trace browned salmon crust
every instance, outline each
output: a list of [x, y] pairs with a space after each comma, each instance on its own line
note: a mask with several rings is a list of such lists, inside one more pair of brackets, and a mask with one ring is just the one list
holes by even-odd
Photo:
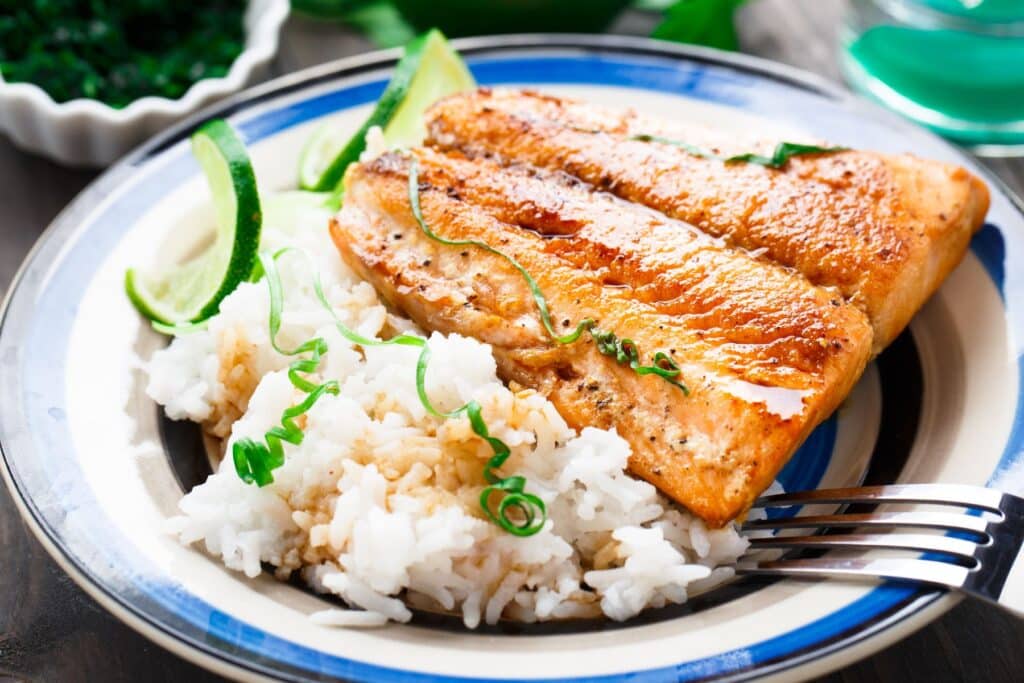
[[632, 446], [630, 469], [716, 527], [740, 515], [771, 481], [809, 432], [835, 409], [859, 377], [871, 353], [872, 329], [861, 311], [788, 269], [753, 258], [679, 221], [609, 195], [564, 174], [521, 167], [509, 168], [425, 149], [418, 150], [421, 202], [425, 218], [435, 232], [448, 239], [484, 241], [519, 261], [543, 289], [560, 331], [569, 331], [581, 318], [596, 318], [599, 327], [635, 341], [646, 363], [657, 350], [672, 354], [691, 395], [655, 375], [641, 376], [600, 353], [589, 334], [572, 344], [556, 345], [543, 329], [525, 279], [506, 260], [475, 247], [451, 247], [429, 239], [415, 223], [406, 191], [410, 160], [395, 153], [349, 168], [344, 207], [330, 231], [346, 262], [371, 282], [388, 302], [427, 329], [472, 336], [492, 345], [502, 378], [536, 389], [550, 399], [572, 427], [615, 428]]
[[725, 136], [694, 125], [668, 123], [537, 93], [483, 89], [443, 99], [428, 112], [429, 143], [441, 149], [561, 170], [630, 201], [641, 203], [748, 250], [763, 250], [767, 259], [795, 269], [816, 285], [832, 287], [867, 314], [874, 330], [873, 353], [877, 353], [893, 340], [964, 255], [972, 233], [981, 226], [990, 201], [985, 184], [960, 167], [911, 157], [856, 151], [793, 158], [782, 170], [744, 163], [728, 164], [695, 156], [676, 146], [630, 139], [637, 134], [651, 134], [704, 147], [723, 155], [772, 149], [762, 141]]

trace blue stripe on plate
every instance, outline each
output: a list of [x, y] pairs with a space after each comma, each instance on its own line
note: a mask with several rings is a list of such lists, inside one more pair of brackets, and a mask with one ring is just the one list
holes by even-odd
[[[987, 224], [974, 237], [971, 244], [971, 249], [981, 262], [998, 289], [1000, 296], [1005, 302], [1006, 248], [1005, 239], [998, 227], [992, 224]], [[1005, 447], [1003, 456], [997, 469], [989, 480], [989, 485], [993, 485], [1003, 472], [1010, 468], [1024, 453], [1024, 355], [1018, 358], [1018, 396], [1014, 423]]]
[[[694, 98], [742, 108], [750, 99], [751, 90], [757, 82], [757, 78], [738, 72], [706, 68], [702, 65], [662, 59], [654, 60], [625, 61], [603, 57], [549, 57], [529, 60], [529, 69], [523, 69], [524, 59], [478, 59], [471, 63], [472, 72], [479, 83], [490, 85], [533, 84], [611, 85], [684, 94]], [[255, 118], [240, 120], [238, 127], [247, 141], [253, 142], [296, 125], [348, 108], [377, 101], [387, 82], [385, 78], [317, 95], [281, 108], [261, 113]]]
[[[787, 491], [797, 491], [813, 489], [820, 483], [829, 463], [835, 445], [838, 428], [837, 416], [833, 414], [823, 423], [816, 428], [779, 474], [778, 479]], [[790, 514], [795, 514], [798, 508], [793, 508]]]

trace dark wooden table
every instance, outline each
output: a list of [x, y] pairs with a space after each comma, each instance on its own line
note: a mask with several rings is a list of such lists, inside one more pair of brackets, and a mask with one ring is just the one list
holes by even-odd
[[[0, 491], [0, 681], [211, 681], [222, 680], [161, 649], [116, 620], [83, 593], [55, 564], [25, 528], [6, 489]], [[931, 625], [890, 648], [823, 679], [829, 681], [985, 681], [996, 683], [1024, 680], [1024, 623], [978, 603], [965, 602]], [[0, 294], [6, 288], [25, 254], [56, 213], [95, 176], [95, 172], [65, 169], [14, 149], [7, 140], [0, 139]], [[830, 0], [760, 0], [748, 6], [741, 16], [743, 50], [793, 64], [838, 80], [834, 46], [840, 3]], [[282, 72], [368, 49], [366, 41], [328, 25], [318, 25], [292, 19], [286, 30], [277, 69]], [[1017, 192], [1024, 192], [1024, 161], [1001, 161], [989, 163]], [[635, 14], [621, 20], [614, 29], [626, 32], [643, 32], [650, 24], [646, 17]]]

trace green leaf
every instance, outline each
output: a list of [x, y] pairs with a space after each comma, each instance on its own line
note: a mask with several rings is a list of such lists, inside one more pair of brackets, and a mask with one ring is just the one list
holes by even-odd
[[705, 46], [734, 51], [739, 47], [734, 21], [734, 13], [744, 0], [680, 0], [666, 10], [665, 19], [653, 30], [652, 37], [678, 42]]

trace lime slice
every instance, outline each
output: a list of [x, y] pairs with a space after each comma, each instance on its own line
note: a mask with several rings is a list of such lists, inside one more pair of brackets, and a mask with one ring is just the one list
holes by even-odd
[[260, 202], [254, 172], [246, 150], [230, 125], [222, 120], [212, 120], [191, 135], [192, 151], [205, 175], [212, 194], [216, 220], [216, 232], [210, 244], [193, 258], [161, 272], [140, 273], [133, 269], [127, 270], [125, 282], [127, 295], [140, 312], [151, 320], [171, 325], [205, 320], [217, 312], [221, 301], [252, 274], [257, 259], [262, 221]]
[[315, 133], [305, 147], [300, 159], [300, 185], [308, 190], [329, 191], [337, 188], [349, 164], [356, 161], [365, 147], [365, 135], [372, 126], [380, 126], [384, 131], [384, 137], [389, 146], [409, 146], [421, 143], [425, 132], [422, 115], [429, 106], [442, 97], [476, 87], [474, 79], [462, 60], [439, 31], [432, 30], [407, 43], [404, 55], [396, 66], [393, 76], [370, 116], [353, 136], [348, 138], [325, 126]]
[[382, 126], [385, 140], [389, 148], [414, 146], [422, 143], [426, 134], [424, 112], [437, 101], [451, 94], [476, 89], [476, 82], [464, 62], [438, 30], [427, 32], [417, 69], [406, 94], [386, 125]]
[[[340, 208], [340, 196], [332, 193], [311, 192], [300, 190], [287, 190], [267, 194], [261, 198], [263, 213], [260, 253], [274, 253], [281, 249], [294, 246], [298, 235], [304, 230], [327, 230], [331, 218]], [[265, 274], [261, 261], [257, 260], [248, 280], [257, 283]]]
[[[307, 140], [300, 154], [299, 167], [299, 186], [306, 190], [316, 191], [324, 189], [320, 185], [325, 185], [328, 190], [335, 185], [329, 182], [333, 175], [328, 176], [326, 172], [331, 168], [332, 164], [342, 151], [347, 149], [351, 139], [346, 130], [329, 124], [320, 125]], [[361, 150], [353, 156], [357, 158]], [[363, 126], [368, 130], [370, 126]], [[365, 132], [360, 130], [365, 137]]]
[[331, 193], [312, 192], [297, 190], [288, 190], [269, 194], [263, 198], [263, 237], [272, 231], [284, 235], [293, 235], [303, 226], [325, 227], [329, 218], [340, 208], [336, 197]]

